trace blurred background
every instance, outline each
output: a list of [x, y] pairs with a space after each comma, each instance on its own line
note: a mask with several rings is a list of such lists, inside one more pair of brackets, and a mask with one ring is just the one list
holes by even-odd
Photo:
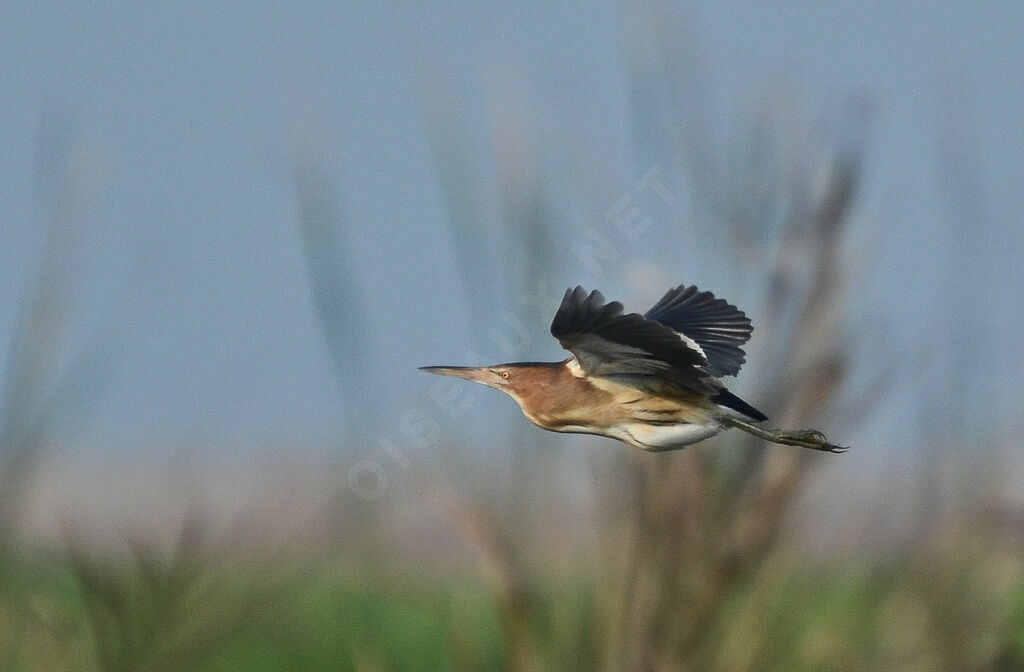
[[[1024, 455], [1021, 451], [1024, 253], [1024, 8], [1017, 3], [626, 2], [620, 3], [311, 3], [295, 8], [252, 2], [142, 8], [131, 3], [7, 2], [0, 11], [0, 334], [0, 670], [1024, 670]], [[731, 432], [676, 453], [646, 454], [605, 439], [543, 433], [501, 394], [418, 372], [415, 367], [563, 358], [547, 327], [567, 285], [595, 288], [641, 313], [675, 284], [696, 284], [741, 307], [756, 325], [745, 368], [728, 386], [770, 416], [772, 426], [820, 428], [852, 450], [841, 457], [771, 445]]]

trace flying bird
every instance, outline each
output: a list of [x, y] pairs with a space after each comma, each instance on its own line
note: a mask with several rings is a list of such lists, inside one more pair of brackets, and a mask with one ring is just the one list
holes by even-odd
[[736, 375], [745, 361], [744, 346], [754, 329], [743, 311], [710, 293], [682, 285], [668, 291], [646, 314], [625, 313], [621, 302], [607, 303], [600, 292], [568, 288], [552, 322], [550, 332], [572, 355], [563, 361], [510, 363], [483, 367], [447, 366], [422, 367], [423, 371], [478, 382], [503, 392], [514, 398], [529, 421], [548, 431], [602, 435], [648, 451], [677, 450], [734, 427], [770, 442], [839, 453], [847, 449], [830, 443], [821, 431], [765, 429], [754, 424], [768, 420], [764, 414], [726, 389], [721, 378]]

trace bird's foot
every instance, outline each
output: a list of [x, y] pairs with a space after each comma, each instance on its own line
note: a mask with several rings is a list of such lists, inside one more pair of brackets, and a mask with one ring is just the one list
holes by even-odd
[[803, 447], [826, 452], [838, 454], [845, 452], [848, 448], [830, 443], [822, 432], [815, 430], [762, 430], [769, 435], [768, 440], [782, 444]]
[[815, 430], [787, 430], [762, 428], [732, 416], [726, 416], [722, 418], [723, 424], [740, 429], [745, 432], [774, 443], [809, 448], [815, 450], [837, 454], [845, 452], [848, 448], [830, 443], [822, 432]]

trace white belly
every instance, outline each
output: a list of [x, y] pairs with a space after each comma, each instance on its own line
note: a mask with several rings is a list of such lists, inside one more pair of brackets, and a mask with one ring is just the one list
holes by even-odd
[[[680, 449], [690, 444], [698, 442], [715, 435], [723, 430], [722, 426], [715, 424], [700, 424], [682, 423], [667, 425], [654, 425], [636, 422], [610, 427], [602, 434], [648, 451], [662, 451]], [[570, 432], [592, 433], [581, 427], [566, 426], [557, 431]]]

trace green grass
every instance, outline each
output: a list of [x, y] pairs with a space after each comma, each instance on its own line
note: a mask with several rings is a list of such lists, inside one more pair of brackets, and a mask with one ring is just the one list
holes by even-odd
[[[376, 585], [322, 569], [299, 571], [288, 567], [224, 565], [200, 568], [201, 580], [191, 582], [173, 602], [153, 597], [163, 589], [139, 580], [139, 570], [106, 564], [103, 580], [125, 598], [137, 627], [126, 637], [97, 611], [92, 577], [83, 580], [79, 565], [21, 559], [5, 561], [0, 589], [0, 669], [21, 672], [49, 670], [180, 670], [273, 672], [279, 670], [425, 671], [503, 669], [509, 660], [500, 615], [485, 585], [473, 576]], [[1024, 581], [1018, 578], [1009, 589], [987, 604], [975, 586], [941, 584], [942, 563], [914, 570], [852, 571], [839, 567], [791, 573], [786, 567], [774, 578], [758, 571], [742, 581], [690, 659], [702, 669], [810, 670], [919, 669], [926, 663], [946, 663], [930, 669], [986, 668], [995, 662], [1024, 663]], [[601, 615], [593, 595], [595, 583], [575, 578], [553, 581], [532, 593], [533, 613], [529, 628], [537, 660], [546, 670], [597, 669], [602, 661]], [[955, 661], [942, 645], [951, 634], [992, 644]], [[972, 601], [992, 608], [978, 619]], [[171, 603], [189, 605], [185, 611], [168, 608]], [[929, 589], [942, 594], [942, 600], [930, 599]]]
[[257, 630], [244, 634], [218, 655], [212, 670], [274, 670], [293, 669], [316, 670], [436, 670], [455, 669], [452, 641], [474, 642], [474, 650], [461, 652], [472, 658], [475, 669], [486, 669], [500, 665], [500, 635], [494, 611], [482, 592], [468, 594], [458, 586], [440, 586], [435, 590], [398, 593], [373, 590], [337, 579], [314, 575], [294, 584], [277, 607], [283, 612]]
[[185, 586], [187, 610], [170, 609], [132, 569], [107, 567], [102, 579], [94, 575], [84, 583], [104, 581], [111, 592], [121, 594], [134, 627], [113, 628], [106, 606], [99, 610], [73, 565], [58, 563], [40, 564], [23, 561], [5, 564], [0, 597], [0, 669], [30, 672], [41, 670], [187, 669], [216, 671], [331, 670], [422, 670], [499, 669], [502, 663], [503, 647], [497, 616], [484, 588], [477, 583], [445, 582], [412, 589], [372, 588], [322, 572], [296, 574], [293, 569], [239, 568], [225, 584], [219, 567], [207, 571], [198, 586]]

